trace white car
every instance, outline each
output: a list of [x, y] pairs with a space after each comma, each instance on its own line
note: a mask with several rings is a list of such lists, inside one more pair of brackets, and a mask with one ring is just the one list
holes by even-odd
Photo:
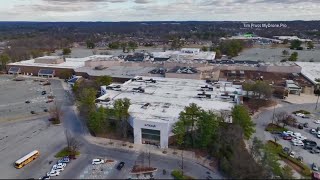
[[303, 117], [306, 115], [302, 113], [296, 113], [296, 116]]
[[92, 161], [92, 165], [94, 165], [103, 164], [104, 162], [104, 160], [102, 159], [93, 159]]
[[60, 174], [60, 172], [58, 171], [51, 171], [47, 173], [47, 176], [51, 177], [54, 176], [59, 176]]
[[291, 139], [292, 144], [293, 143], [302, 141], [300, 139], [295, 138]]
[[296, 146], [304, 146], [304, 143], [301, 141], [297, 141], [299, 142], [293, 142], [293, 145]]
[[307, 139], [307, 137], [303, 136], [298, 136], [294, 138], [301, 141]]
[[301, 133], [293, 133], [293, 135], [291, 136], [296, 137], [301, 137], [302, 136]]
[[283, 133], [287, 135], [293, 136], [294, 132], [290, 131], [284, 131]]
[[312, 134], [317, 134], [317, 131], [315, 129], [311, 129], [310, 132]]
[[53, 166], [51, 171], [56, 171], [60, 172], [64, 170], [64, 168], [56, 165]]
[[314, 123], [319, 124], [320, 124], [320, 120], [315, 120]]
[[58, 163], [53, 166], [65, 168], [66, 167], [66, 163]]
[[291, 151], [289, 155], [290, 157], [294, 158], [295, 156], [295, 152], [293, 151]]

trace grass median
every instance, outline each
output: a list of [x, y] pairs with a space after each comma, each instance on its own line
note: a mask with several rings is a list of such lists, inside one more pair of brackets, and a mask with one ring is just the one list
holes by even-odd
[[[66, 146], [65, 148], [58, 152], [55, 156], [56, 158], [60, 158], [74, 154], [70, 151], [69, 150]], [[75, 155], [80, 155], [80, 152], [78, 151], [76, 151]]]
[[294, 158], [290, 156], [286, 153], [283, 150], [283, 149], [282, 145], [279, 144], [269, 140], [267, 143], [267, 146], [271, 147], [272, 150], [277, 153], [282, 160], [283, 160], [289, 165], [297, 171], [302, 175], [306, 177], [310, 177], [312, 172], [310, 168], [305, 164], [302, 162], [301, 162], [295, 158]]
[[171, 173], [171, 174], [174, 178], [175, 179], [179, 180], [188, 179], [196, 179], [190, 176], [185, 175], [181, 172], [183, 171], [177, 170], [173, 170]]

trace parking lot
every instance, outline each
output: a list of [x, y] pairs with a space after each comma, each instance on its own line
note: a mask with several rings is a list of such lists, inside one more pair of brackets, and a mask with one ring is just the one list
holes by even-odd
[[[283, 147], [287, 147], [291, 150], [295, 152], [295, 157], [299, 157], [299, 156], [303, 157], [303, 161], [308, 165], [311, 167], [312, 163], [317, 163], [315, 164], [320, 165], [320, 154], [314, 154], [310, 153], [310, 150], [306, 150], [301, 146], [294, 146], [291, 142], [290, 140], [283, 140], [285, 139], [279, 137], [279, 141], [278, 141]], [[304, 118], [297, 116], [293, 116], [297, 119], [298, 123], [308, 123], [308, 128], [305, 128], [301, 129], [293, 127], [287, 126], [286, 128], [296, 133], [301, 133], [301, 135], [306, 137], [309, 140], [313, 141], [317, 143], [317, 146], [320, 146], [320, 140], [315, 134], [311, 134], [309, 129], [315, 129], [320, 126], [320, 124], [318, 124], [314, 123], [315, 119], [318, 119], [316, 115], [310, 118]]]
[[[48, 109], [52, 103], [46, 103], [48, 99], [47, 97], [50, 91], [50, 87], [41, 85], [39, 81], [33, 81], [36, 79], [26, 79], [23, 81], [14, 81], [13, 76], [9, 76], [1, 75], [0, 78], [0, 95], [1, 99], [0, 104], [0, 112], [1, 116], [0, 121], [11, 120], [20, 118], [31, 117], [38, 114], [45, 114], [45, 109]], [[42, 95], [42, 91], [46, 91], [46, 94]], [[34, 110], [34, 115], [30, 113]], [[26, 103], [27, 100], [30, 103]]]
[[[65, 92], [59, 80], [51, 80], [51, 87], [40, 85], [40, 81], [34, 81], [35, 78], [27, 78], [23, 81], [13, 81], [13, 76], [1, 75], [0, 78], [0, 131], [0, 160], [1, 164], [0, 169], [1, 178], [39, 178], [47, 173], [56, 159], [54, 155], [66, 145], [64, 130], [63, 126], [55, 126], [48, 122], [49, 114], [43, 111], [45, 109], [49, 109], [53, 103], [46, 103], [50, 88], [57, 100], [57, 103], [61, 103], [61, 100], [65, 99]], [[20, 158], [33, 150], [37, 150], [41, 153], [39, 157], [21, 169], [16, 169], [13, 163]], [[41, 94], [45, 89], [46, 95]], [[24, 103], [27, 99], [31, 103]], [[35, 112], [35, 114], [31, 114], [31, 110]]]

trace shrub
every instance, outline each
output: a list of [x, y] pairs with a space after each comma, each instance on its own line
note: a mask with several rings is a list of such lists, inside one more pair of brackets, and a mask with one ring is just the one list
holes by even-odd
[[[60, 158], [71, 155], [71, 153], [67, 147], [58, 152], [55, 156], [56, 158]], [[80, 155], [80, 152], [78, 151], [77, 150], [76, 155]]]
[[279, 132], [286, 131], [289, 130], [285, 128], [277, 125], [275, 124], [269, 123], [265, 129], [265, 131], [274, 132]]
[[195, 179], [193, 177], [187, 176], [182, 174], [182, 171], [178, 170], [173, 170], [171, 173], [171, 174], [174, 178], [175, 179], [179, 179], [177, 180], [184, 179]]
[[308, 111], [304, 110], [300, 110], [292, 112], [294, 114], [298, 113], [307, 114], [312, 114]]
[[57, 125], [61, 123], [60, 119], [55, 118], [52, 122], [52, 124], [53, 124]]

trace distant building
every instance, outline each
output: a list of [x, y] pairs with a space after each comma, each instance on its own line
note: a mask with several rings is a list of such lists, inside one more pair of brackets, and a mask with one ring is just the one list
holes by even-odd
[[296, 36], [272, 36], [276, 39], [278, 39], [283, 41], [284, 40], [292, 41], [293, 40], [298, 40], [304, 42], [313, 41], [309, 39], [302, 39]]
[[286, 87], [290, 95], [291, 94], [295, 94], [300, 95], [302, 88], [296, 84], [293, 80], [286, 80]]

